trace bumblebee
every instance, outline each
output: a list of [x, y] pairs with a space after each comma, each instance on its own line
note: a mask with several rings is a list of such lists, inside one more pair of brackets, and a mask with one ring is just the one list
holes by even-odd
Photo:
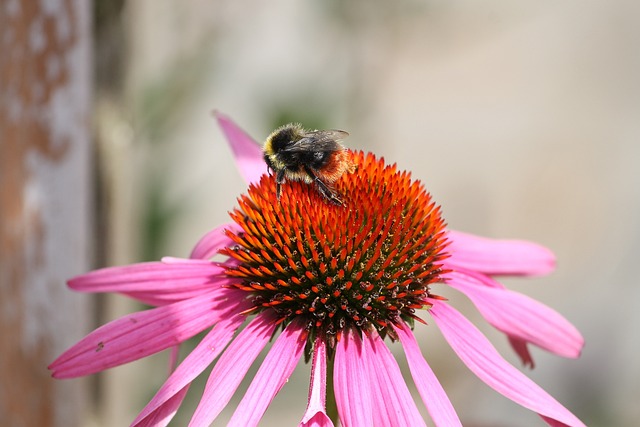
[[355, 169], [355, 164], [350, 160], [347, 152], [340, 141], [348, 136], [347, 132], [339, 130], [320, 130], [310, 131], [306, 130], [299, 124], [287, 124], [273, 131], [266, 140], [263, 147], [264, 159], [269, 169], [276, 174], [276, 196], [279, 201], [281, 194], [281, 187], [286, 180], [299, 181], [315, 185], [319, 193], [328, 201], [338, 205], [342, 205], [342, 201], [331, 185], [341, 177], [345, 172], [352, 173]]

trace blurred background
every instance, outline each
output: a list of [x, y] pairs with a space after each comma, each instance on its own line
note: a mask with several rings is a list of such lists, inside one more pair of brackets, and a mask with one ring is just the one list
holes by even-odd
[[[0, 7], [2, 109], [0, 113], [1, 272], [0, 426], [67, 425], [114, 426], [129, 424], [166, 379], [166, 353], [82, 380], [56, 381], [49, 379], [46, 364], [97, 325], [140, 308], [119, 297], [88, 297], [66, 290], [65, 279], [93, 268], [156, 259], [164, 255], [187, 256], [201, 235], [223, 222], [246, 187], [237, 171], [230, 150], [210, 113], [215, 109], [230, 116], [260, 142], [278, 125], [296, 120], [311, 128], [335, 128], [349, 130], [348, 148], [372, 151], [422, 180], [442, 209], [451, 228], [491, 237], [529, 239], [550, 247], [558, 256], [558, 271], [546, 278], [504, 280], [506, 284], [562, 312], [584, 335], [587, 344], [580, 360], [565, 360], [533, 349], [537, 368], [526, 373], [590, 426], [636, 426], [640, 417], [640, 316], [637, 266], [640, 250], [640, 3], [632, 0], [578, 0], [526, 2], [457, 0], [345, 1], [170, 1], [166, 0], [25, 2], [6, 0]], [[490, 390], [457, 361], [435, 327], [417, 327], [424, 354], [448, 392], [465, 426], [542, 426], [540, 418]], [[296, 425], [305, 408], [309, 369], [302, 363], [266, 414], [261, 426]], [[508, 360], [520, 367], [502, 335], [490, 330], [467, 300], [452, 294], [455, 304], [481, 328]], [[207, 375], [194, 385], [172, 425], [187, 425]], [[241, 396], [236, 396], [218, 424], [223, 426]]]

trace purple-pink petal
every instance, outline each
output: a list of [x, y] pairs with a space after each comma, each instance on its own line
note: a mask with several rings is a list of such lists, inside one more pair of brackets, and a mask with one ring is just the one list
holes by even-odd
[[579, 356], [584, 343], [582, 336], [575, 327], [556, 311], [533, 299], [522, 294], [504, 289], [484, 286], [473, 277], [456, 272], [449, 272], [445, 277], [448, 285], [462, 292], [469, 297], [487, 321], [499, 330], [510, 336], [530, 342], [548, 351], [564, 357], [575, 358]]
[[475, 326], [458, 312], [446, 303], [439, 300], [429, 300], [433, 305], [429, 311], [449, 344], [466, 366], [488, 385], [511, 400], [537, 413], [545, 419], [553, 421], [569, 427], [585, 427], [582, 422], [535, 383], [503, 359], [492, 345]]
[[181, 405], [189, 389], [189, 384], [171, 396], [168, 400], [155, 411], [135, 425], [137, 427], [163, 427], [169, 425], [172, 419]]
[[94, 373], [148, 356], [180, 343], [214, 324], [231, 313], [241, 311], [249, 306], [243, 298], [244, 292], [223, 289], [169, 305], [131, 314], [111, 322], [95, 330], [65, 352], [48, 367], [55, 378], [71, 378]]
[[141, 425], [146, 418], [158, 411], [162, 411], [163, 406], [169, 404], [172, 398], [191, 383], [195, 378], [203, 372], [222, 351], [231, 340], [238, 327], [246, 320], [244, 315], [237, 314], [218, 322], [170, 376], [146, 407], [141, 412], [132, 425], [134, 426]]
[[462, 426], [458, 416], [445, 391], [432, 370], [423, 356], [414, 335], [406, 324], [402, 323], [394, 327], [398, 334], [406, 356], [409, 368], [417, 388], [428, 411], [433, 421], [437, 427], [451, 427]]
[[335, 427], [332, 421], [324, 411], [317, 411], [312, 417], [305, 421], [301, 421], [299, 425], [301, 427]]
[[196, 259], [208, 259], [216, 255], [219, 250], [235, 243], [223, 232], [228, 229], [236, 234], [242, 232], [242, 228], [234, 222], [219, 226], [205, 234], [198, 242], [193, 249], [189, 258]]
[[555, 255], [548, 249], [532, 242], [519, 240], [495, 240], [464, 233], [458, 231], [448, 230], [447, 237], [450, 243], [446, 251], [452, 256], [444, 261], [445, 267], [455, 269], [459, 267], [493, 275], [546, 275], [555, 269]]
[[326, 413], [326, 392], [327, 370], [327, 360], [326, 345], [323, 339], [318, 336], [314, 344], [309, 393], [307, 408], [299, 425], [301, 427], [333, 427], [333, 423]]
[[171, 347], [169, 351], [169, 360], [168, 362], [169, 368], [168, 372], [170, 373], [174, 371], [176, 369], [178, 362], [180, 350], [181, 345], [177, 345], [172, 347]]
[[525, 340], [511, 336], [508, 336], [508, 340], [513, 350], [517, 354], [521, 361], [523, 365], [532, 369], [535, 367], [535, 364], [532, 356], [528, 348], [528, 344]]
[[255, 183], [259, 182], [260, 178], [267, 170], [266, 164], [263, 159], [263, 154], [260, 146], [238, 126], [228, 117], [216, 111], [215, 115], [219, 124], [225, 135], [232, 149], [238, 167], [240, 172], [247, 184]]
[[261, 351], [271, 338], [276, 327], [275, 316], [270, 312], [263, 312], [250, 322], [238, 335], [224, 352], [214, 367], [209, 377], [202, 397], [190, 422], [189, 426], [209, 426], [226, 406], [249, 369]]
[[342, 427], [368, 427], [374, 425], [371, 393], [368, 372], [366, 365], [366, 356], [362, 353], [365, 351], [360, 334], [347, 329], [338, 342], [336, 346], [334, 362], [334, 391], [340, 420]]
[[162, 306], [193, 298], [203, 294], [203, 293], [207, 293], [208, 289], [203, 289], [201, 290], [196, 289], [190, 290], [183, 291], [177, 290], [174, 292], [155, 292], [151, 291], [143, 292], [122, 292], [121, 294], [145, 304], [152, 306]]
[[[532, 368], [535, 366], [533, 358], [528, 348], [527, 341], [514, 336], [508, 336], [508, 340], [515, 353], [517, 354], [524, 366]], [[456, 271], [471, 277], [477, 280], [477, 283], [491, 288], [502, 289], [506, 289], [504, 285], [490, 277], [484, 274], [461, 268], [458, 268]]]
[[86, 292], [117, 292], [121, 293], [134, 292], [150, 292], [155, 293], [159, 292], [172, 293], [183, 291], [187, 291], [209, 289], [213, 286], [218, 286], [216, 281], [224, 279], [224, 268], [210, 261], [198, 260], [181, 260], [174, 258], [167, 258], [161, 262], [148, 262], [116, 267], [110, 267], [96, 270], [89, 273], [72, 278], [68, 282], [69, 287], [77, 291]]
[[378, 334], [374, 333], [369, 336], [365, 336], [363, 340], [369, 373], [370, 385], [372, 392], [375, 424], [379, 425], [398, 426], [427, 426], [420, 414], [403, 377], [396, 360]]
[[233, 415], [227, 426], [241, 427], [256, 426], [273, 399], [288, 380], [299, 360], [304, 349], [307, 334], [301, 321], [295, 320], [287, 326], [277, 339], [264, 360], [244, 396]]

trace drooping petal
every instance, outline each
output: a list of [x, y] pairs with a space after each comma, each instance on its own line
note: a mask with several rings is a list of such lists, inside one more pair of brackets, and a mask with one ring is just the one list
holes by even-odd
[[62, 354], [49, 367], [54, 378], [71, 378], [94, 373], [142, 358], [178, 344], [216, 323], [230, 313], [239, 312], [250, 306], [244, 299], [244, 293], [228, 289], [223, 289], [169, 305], [131, 314], [111, 322], [95, 330]]
[[[512, 348], [520, 359], [523, 365], [532, 369], [534, 368], [535, 364], [532, 355], [529, 350], [527, 341], [517, 337], [508, 335], [508, 340]], [[491, 288], [506, 289], [506, 287], [499, 282], [484, 274], [462, 268], [457, 268], [456, 271], [476, 279], [478, 283]]]
[[255, 183], [259, 182], [260, 178], [266, 171], [266, 165], [263, 159], [263, 154], [260, 146], [228, 117], [216, 111], [215, 116], [227, 139], [231, 147], [241, 174], [245, 180], [247, 184]]
[[234, 222], [219, 226], [207, 233], [200, 239], [191, 252], [190, 258], [195, 259], [208, 259], [214, 256], [217, 252], [219, 250], [234, 243], [224, 232], [224, 230], [229, 230], [236, 234], [241, 233], [243, 230], [239, 225]]
[[305, 413], [299, 425], [301, 427], [333, 427], [333, 423], [326, 413], [326, 392], [327, 370], [327, 363], [326, 344], [319, 336], [315, 341], [314, 345], [309, 392], [308, 403]]
[[464, 233], [458, 231], [448, 230], [447, 237], [450, 243], [446, 250], [452, 256], [444, 261], [445, 267], [455, 269], [459, 267], [494, 275], [531, 275], [531, 276], [548, 274], [555, 269], [555, 255], [548, 249], [532, 242], [519, 240], [495, 240]]
[[[160, 261], [165, 264], [174, 264], [185, 265], [189, 264], [194, 265], [207, 265], [212, 263], [212, 261], [200, 259], [184, 258], [169, 256], [163, 256]], [[219, 265], [219, 263], [213, 263], [215, 265]]]
[[435, 299], [430, 301], [433, 305], [429, 311], [449, 344], [466, 366], [488, 385], [511, 400], [537, 413], [545, 419], [571, 427], [585, 427], [582, 422], [535, 383], [503, 359], [492, 345], [473, 324], [463, 317], [460, 313], [444, 302]]
[[363, 340], [371, 384], [372, 396], [374, 400], [374, 418], [377, 425], [400, 426], [426, 426], [408, 389], [398, 365], [395, 359], [380, 337], [374, 333], [369, 336], [365, 336]]
[[68, 281], [69, 288], [83, 292], [117, 292], [121, 293], [134, 292], [171, 293], [207, 289], [216, 286], [218, 280], [224, 279], [224, 268], [212, 262], [203, 260], [181, 260], [174, 258], [169, 258], [160, 262], [147, 262], [123, 266], [103, 268], [73, 278]]
[[508, 336], [508, 340], [513, 350], [517, 354], [521, 361], [524, 366], [533, 369], [535, 365], [533, 358], [528, 348], [528, 344], [525, 340], [511, 336]]
[[476, 279], [478, 283], [491, 288], [506, 289], [504, 285], [486, 274], [471, 270], [460, 267], [456, 267], [455, 271], [472, 277]]
[[169, 292], [155, 292], [151, 291], [141, 292], [122, 292], [121, 294], [130, 298], [151, 306], [163, 306], [199, 296], [208, 291], [206, 290], [193, 290]]
[[313, 416], [306, 421], [300, 423], [299, 426], [304, 427], [334, 427], [333, 423], [327, 414], [323, 411], [317, 411]]
[[556, 311], [533, 299], [522, 294], [509, 290], [484, 286], [474, 277], [456, 272], [450, 272], [445, 275], [447, 284], [467, 295], [489, 323], [509, 336], [515, 337], [534, 344], [548, 351], [564, 357], [575, 358], [579, 356], [584, 343], [582, 336], [575, 327]]
[[189, 385], [187, 385], [172, 396], [161, 406], [155, 411], [135, 425], [137, 427], [164, 427], [168, 425], [174, 417], [189, 389]]
[[141, 412], [133, 423], [133, 426], [141, 425], [146, 418], [153, 415], [156, 411], [161, 411], [164, 406], [170, 403], [171, 399], [182, 390], [186, 388], [196, 377], [202, 373], [222, 351], [231, 340], [236, 330], [245, 321], [245, 316], [237, 314], [221, 321], [208, 333], [170, 376], [146, 407]]
[[275, 317], [272, 313], [267, 311], [260, 314], [247, 325], [238, 335], [224, 352], [214, 367], [209, 377], [202, 397], [190, 422], [189, 426], [209, 426], [226, 406], [252, 364], [256, 358], [270, 339], [276, 327]]
[[371, 393], [369, 380], [366, 365], [366, 359], [362, 340], [358, 333], [348, 330], [342, 336], [336, 346], [334, 364], [334, 387], [337, 406], [341, 425], [345, 427], [368, 427], [374, 425]]
[[457, 414], [446, 393], [432, 370], [423, 356], [414, 335], [406, 324], [402, 323], [395, 327], [403, 347], [414, 382], [433, 421], [437, 427], [463, 427]]
[[296, 366], [303, 352], [307, 336], [307, 332], [300, 321], [296, 320], [288, 325], [277, 339], [263, 362], [229, 422], [228, 426], [248, 427], [257, 425], [264, 413], [275, 396], [288, 380]]
[[171, 347], [169, 351], [169, 373], [173, 372], [176, 368], [177, 367], [180, 349], [180, 345], [176, 345], [176, 346]]

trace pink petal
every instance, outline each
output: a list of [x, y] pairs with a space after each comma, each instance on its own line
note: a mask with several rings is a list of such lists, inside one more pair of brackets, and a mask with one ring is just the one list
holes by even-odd
[[202, 373], [222, 351], [231, 340], [236, 330], [245, 321], [245, 316], [238, 314], [225, 319], [218, 323], [214, 327], [203, 339], [170, 376], [146, 407], [141, 412], [132, 425], [136, 426], [141, 424], [149, 416], [162, 409], [165, 405], [169, 403], [174, 396], [187, 387], [196, 377]]
[[180, 343], [229, 315], [246, 309], [249, 305], [244, 299], [243, 292], [223, 289], [194, 298], [169, 305], [128, 315], [107, 324], [95, 330], [61, 355], [49, 367], [54, 378], [68, 378], [91, 374], [153, 354]]
[[333, 423], [326, 413], [322, 411], [318, 411], [320, 412], [316, 412], [314, 416], [310, 418], [306, 421], [299, 424], [299, 426], [306, 427], [334, 427]]
[[210, 261], [178, 260], [174, 258], [168, 258], [169, 262], [154, 262], [140, 263], [131, 265], [99, 269], [83, 275], [72, 278], [68, 282], [69, 287], [75, 290], [85, 292], [117, 292], [121, 293], [132, 292], [157, 292], [172, 293], [183, 291], [210, 289], [215, 286], [218, 279], [223, 279], [224, 268]]
[[584, 344], [584, 340], [578, 330], [560, 314], [537, 301], [522, 294], [504, 289], [485, 286], [474, 277], [456, 272], [450, 272], [445, 275], [446, 284], [462, 292], [470, 298], [487, 321], [499, 330], [510, 336], [530, 342], [546, 350], [564, 357], [574, 358], [578, 357]]
[[[523, 365], [532, 369], [535, 367], [533, 358], [528, 348], [527, 341], [513, 336], [508, 336], [508, 340], [512, 348], [520, 359]], [[490, 277], [484, 274], [461, 268], [458, 268], [456, 271], [472, 277], [483, 285], [491, 288], [506, 289], [506, 287]]]
[[262, 150], [258, 143], [249, 136], [228, 117], [215, 111], [215, 116], [227, 139], [231, 147], [241, 174], [248, 184], [259, 182], [260, 178], [267, 170], [263, 157]]
[[214, 367], [207, 382], [203, 395], [193, 416], [189, 426], [208, 426], [212, 423], [227, 404], [256, 358], [271, 338], [276, 327], [275, 316], [270, 312], [263, 312], [250, 322], [238, 335], [224, 352]]
[[478, 283], [491, 288], [506, 289], [504, 285], [493, 278], [484, 273], [483, 273], [459, 267], [454, 270], [458, 273], [464, 274], [472, 277], [476, 279]]
[[365, 336], [363, 340], [369, 373], [370, 385], [374, 402], [374, 418], [377, 425], [400, 426], [426, 426], [410, 393], [395, 359], [380, 337], [374, 333], [369, 336]]
[[160, 427], [167, 426], [175, 415], [188, 391], [190, 385], [187, 385], [172, 396], [159, 408], [147, 417], [143, 419], [140, 423], [136, 424], [136, 427]]
[[517, 403], [539, 414], [544, 418], [568, 426], [585, 426], [582, 422], [536, 384], [503, 359], [491, 344], [474, 325], [453, 308], [440, 300], [429, 300], [434, 304], [429, 311], [449, 344], [466, 366], [490, 387]]
[[535, 365], [533, 358], [528, 348], [528, 343], [524, 340], [512, 336], [508, 336], [508, 340], [513, 350], [517, 354], [521, 361], [524, 366], [533, 369]]
[[327, 369], [327, 361], [326, 346], [324, 342], [321, 338], [317, 338], [314, 344], [314, 350], [312, 364], [308, 403], [307, 408], [299, 425], [302, 427], [333, 427], [333, 423], [326, 413], [326, 391]]
[[437, 427], [451, 427], [462, 426], [456, 412], [445, 391], [423, 356], [414, 335], [406, 324], [402, 323], [395, 327], [405, 352], [412, 376], [424, 403], [433, 421]]
[[532, 242], [517, 240], [493, 240], [456, 231], [448, 230], [447, 236], [450, 243], [447, 250], [452, 256], [444, 261], [445, 267], [455, 269], [459, 267], [493, 275], [546, 275], [555, 269], [555, 255], [548, 249]]
[[[184, 258], [169, 256], [163, 256], [160, 261], [165, 264], [196, 265], [210, 265], [212, 262], [208, 260], [200, 259]], [[215, 265], [218, 265], [220, 263], [213, 263]]]
[[233, 240], [226, 236], [224, 229], [229, 230], [237, 234], [243, 231], [241, 227], [235, 223], [228, 223], [220, 226], [209, 232], [202, 237], [193, 249], [189, 258], [198, 259], [208, 259], [217, 254], [218, 250], [234, 244]]
[[191, 299], [204, 293], [208, 290], [199, 290], [179, 291], [167, 293], [150, 291], [144, 292], [123, 292], [121, 294], [145, 304], [152, 306], [162, 306], [171, 304], [188, 299]]
[[180, 350], [180, 345], [176, 345], [176, 346], [171, 347], [169, 355], [169, 371], [170, 373], [174, 371], [177, 367]]
[[237, 426], [241, 427], [256, 426], [271, 402], [275, 396], [288, 380], [296, 366], [304, 350], [307, 334], [301, 322], [295, 321], [286, 327], [273, 345], [259, 369], [227, 426]]
[[358, 333], [349, 330], [344, 333], [336, 346], [334, 362], [334, 389], [340, 421], [343, 427], [363, 427], [374, 426], [373, 417], [372, 400], [369, 380], [366, 367], [366, 358], [364, 354], [363, 342]]
[[133, 292], [122, 292], [121, 294], [149, 305], [154, 306], [160, 306], [169, 304], [196, 297], [208, 291], [225, 287], [238, 281], [236, 279], [229, 277], [222, 277], [210, 285], [201, 289], [197, 287], [190, 289], [181, 289], [178, 285], [174, 291], [169, 290]]

